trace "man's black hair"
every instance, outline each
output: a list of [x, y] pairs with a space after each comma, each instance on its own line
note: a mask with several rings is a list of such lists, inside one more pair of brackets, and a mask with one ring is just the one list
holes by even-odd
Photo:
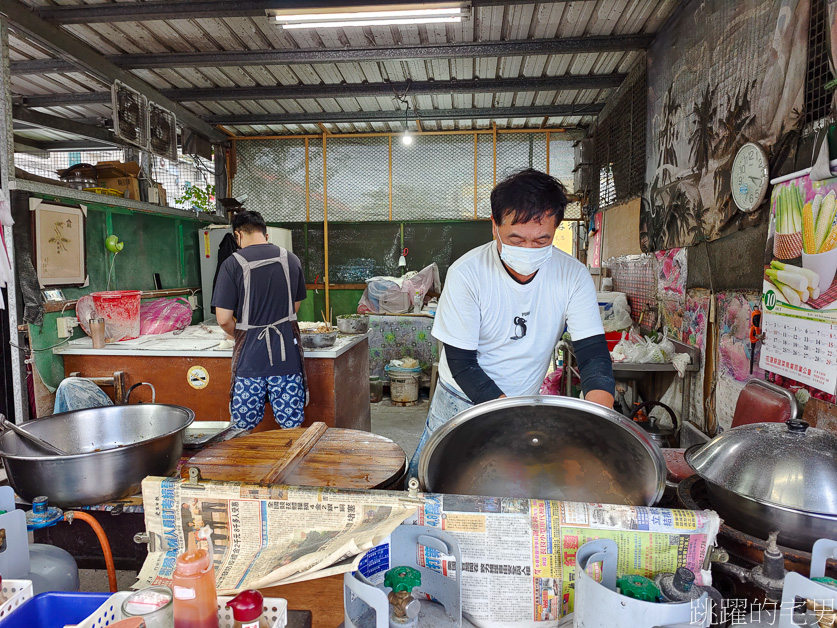
[[492, 218], [497, 225], [502, 225], [507, 215], [512, 215], [511, 225], [533, 221], [541, 222], [546, 218], [554, 216], [556, 226], [563, 220], [565, 208], [568, 203], [565, 186], [555, 178], [543, 172], [529, 168], [515, 173], [495, 186], [490, 195]]
[[257, 232], [261, 232], [263, 235], [267, 235], [267, 227], [264, 219], [259, 212], [247, 210], [248, 211], [242, 211], [234, 215], [231, 222], [233, 231], [241, 231], [248, 234]]

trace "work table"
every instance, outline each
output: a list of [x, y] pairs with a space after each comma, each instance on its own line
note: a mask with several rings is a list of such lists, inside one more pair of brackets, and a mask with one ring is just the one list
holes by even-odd
[[[196, 420], [229, 421], [232, 347], [219, 348], [226, 335], [219, 326], [189, 326], [180, 333], [172, 332], [108, 344], [103, 349], [93, 349], [91, 338], [85, 337], [53, 349], [53, 353], [63, 357], [65, 376], [77, 375], [82, 377], [115, 379], [117, 373], [124, 379], [125, 390], [138, 383], [150, 383], [156, 391], [156, 402], [187, 406], [195, 412]], [[311, 400], [305, 410], [305, 426], [320, 420], [328, 426], [370, 431], [371, 427], [369, 388], [369, 354], [367, 334], [339, 335], [334, 346], [323, 349], [305, 349], [304, 356]], [[139, 387], [131, 395], [131, 403], [152, 401], [150, 387]], [[270, 404], [266, 404], [265, 418], [255, 431], [277, 428]], [[103, 388], [113, 399], [112, 389]]]

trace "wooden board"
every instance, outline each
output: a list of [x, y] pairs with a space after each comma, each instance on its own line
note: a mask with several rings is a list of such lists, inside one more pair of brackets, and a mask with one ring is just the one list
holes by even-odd
[[603, 262], [611, 258], [642, 253], [640, 246], [639, 234], [640, 208], [640, 199], [634, 199], [624, 204], [612, 207], [605, 212], [601, 258]]
[[312, 628], [335, 628], [343, 622], [344, 616], [343, 591], [343, 575], [336, 575], [304, 582], [260, 589], [264, 597], [279, 597], [287, 600], [289, 609], [309, 610], [312, 614]]
[[[406, 468], [406, 454], [397, 444], [381, 436], [356, 430], [331, 428], [326, 430], [306, 454], [282, 480], [282, 484], [357, 489], [389, 488], [392, 484], [401, 480]], [[307, 431], [303, 428], [254, 433], [218, 444], [202, 451], [192, 458], [187, 466], [197, 466], [205, 480], [236, 481], [262, 483], [278, 462], [297, 451], [295, 444]]]

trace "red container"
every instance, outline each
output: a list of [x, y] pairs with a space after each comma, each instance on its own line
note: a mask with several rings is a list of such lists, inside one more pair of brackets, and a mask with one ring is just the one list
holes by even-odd
[[95, 292], [91, 294], [98, 315], [106, 320], [106, 329], [111, 337], [105, 339], [109, 342], [138, 338], [140, 334], [140, 311], [141, 291], [135, 290], [121, 291]]
[[605, 337], [607, 344], [608, 350], [612, 351], [621, 339], [624, 332], [618, 331], [620, 332], [606, 332]]

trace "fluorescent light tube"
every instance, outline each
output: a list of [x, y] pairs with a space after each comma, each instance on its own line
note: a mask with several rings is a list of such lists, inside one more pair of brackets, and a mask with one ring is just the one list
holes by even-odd
[[376, 20], [344, 21], [309, 22], [285, 24], [282, 25], [284, 29], [323, 28], [346, 27], [399, 25], [420, 24], [445, 23], [457, 23], [461, 22], [461, 16], [453, 17], [415, 18], [397, 19], [393, 18]]

